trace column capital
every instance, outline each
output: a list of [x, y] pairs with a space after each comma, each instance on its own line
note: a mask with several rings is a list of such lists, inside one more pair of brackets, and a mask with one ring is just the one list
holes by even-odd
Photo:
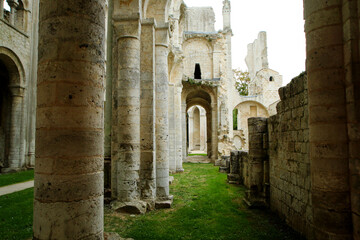
[[156, 29], [157, 25], [156, 20], [153, 18], [145, 18], [147, 19], [142, 19], [141, 21], [141, 25], [151, 25], [155, 27]]
[[113, 17], [113, 24], [115, 32], [117, 38], [135, 38], [140, 39], [141, 31], [141, 21], [139, 12], [134, 14], [125, 16], [115, 15]]
[[16, 86], [9, 86], [9, 87], [11, 94], [12, 97], [23, 97], [24, 95], [25, 89], [24, 87]]
[[168, 48], [169, 40], [169, 35], [170, 31], [169, 27], [169, 23], [163, 23], [165, 24], [160, 24], [155, 28], [156, 32], [156, 46], [163, 46], [167, 48]]

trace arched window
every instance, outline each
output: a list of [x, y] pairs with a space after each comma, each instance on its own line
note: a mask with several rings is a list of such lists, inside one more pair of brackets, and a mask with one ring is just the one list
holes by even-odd
[[273, 76], [270, 76], [269, 81], [274, 81], [274, 80]]
[[197, 79], [201, 79], [201, 71], [200, 64], [198, 63], [196, 63], [195, 66], [194, 78]]

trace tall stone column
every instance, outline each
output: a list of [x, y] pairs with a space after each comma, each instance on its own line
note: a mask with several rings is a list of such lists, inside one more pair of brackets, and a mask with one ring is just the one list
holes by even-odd
[[[169, 132], [168, 109], [168, 90], [169, 86], [168, 77], [168, 51], [169, 31], [169, 27], [167, 24], [164, 26], [160, 26], [156, 28], [156, 52], [155, 56], [156, 62], [156, 130], [156, 174], [157, 196], [157, 207], [161, 207], [163, 201], [168, 201], [173, 198], [169, 194]], [[167, 208], [172, 202], [168, 202]]]
[[217, 115], [218, 117], [217, 110], [217, 104], [212, 103], [211, 106], [211, 110], [212, 128], [212, 132], [211, 134], [212, 138], [211, 143], [212, 141], [211, 154], [211, 159], [214, 164], [217, 159], [218, 159], [218, 127]]
[[175, 87], [174, 103], [175, 121], [175, 148], [176, 168], [176, 172], [182, 172], [184, 171], [182, 163], [183, 163], [183, 145], [182, 140], [183, 142], [182, 115], [181, 95], [182, 91], [182, 85], [178, 86], [177, 84]]
[[187, 107], [185, 100], [184, 103], [182, 100], [181, 109], [181, 113], [182, 131], [182, 149], [183, 157], [182, 155], [183, 162], [185, 162], [187, 157], [188, 152], [187, 151], [187, 115], [186, 109]]
[[188, 141], [189, 151], [192, 151], [194, 148], [194, 120], [193, 111], [191, 111], [188, 118]]
[[10, 86], [11, 96], [11, 114], [10, 131], [9, 135], [10, 135], [9, 153], [8, 160], [8, 167], [2, 170], [3, 173], [10, 172], [14, 172], [20, 170], [21, 166], [21, 159], [20, 155], [21, 151], [21, 140], [22, 118], [22, 109], [24, 94], [24, 88], [15, 86]]
[[207, 110], [206, 113], [206, 149], [208, 158], [212, 157], [211, 156], [212, 148], [212, 115], [211, 111]]
[[90, 3], [82, 1], [64, 0], [40, 0], [38, 81], [37, 86], [38, 90], [37, 99], [36, 164], [35, 169], [33, 239], [103, 239], [103, 104], [105, 64], [105, 0], [95, 0]]
[[175, 121], [175, 101], [174, 103], [175, 97], [175, 85], [172, 83], [170, 83], [169, 86], [168, 112], [168, 116], [169, 120], [168, 119], [169, 125], [169, 171], [172, 173], [176, 172], [176, 149], [175, 151], [176, 145], [176, 139], [175, 132], [176, 128]]
[[140, 168], [140, 53], [141, 45], [140, 43], [141, 29], [139, 14], [132, 17], [125, 19], [120, 16], [114, 16], [115, 42], [114, 66], [113, 99], [112, 154], [112, 196], [115, 200], [112, 204], [112, 208], [116, 209], [141, 213], [146, 211], [146, 204], [140, 201], [140, 178], [139, 174]]
[[141, 30], [141, 102], [140, 117], [141, 115], [140, 124], [141, 148], [140, 179], [141, 177], [141, 198], [149, 204], [153, 209], [155, 205], [156, 195], [156, 163], [155, 148], [156, 144], [155, 137], [155, 72], [155, 28], [156, 24], [154, 19], [146, 19], [142, 21]]
[[310, 153], [311, 174], [312, 180], [311, 189], [313, 212], [313, 222], [315, 230], [315, 239], [352, 239], [352, 224], [350, 204], [349, 181], [349, 162], [346, 101], [345, 75], [349, 74], [344, 72], [344, 57], [350, 53], [344, 54], [344, 45], [342, 9], [345, 1], [339, 0], [328, 2], [315, 2], [311, 0], [304, 0], [304, 6], [305, 22], [307, 61], [306, 65], [308, 77], [309, 109]]

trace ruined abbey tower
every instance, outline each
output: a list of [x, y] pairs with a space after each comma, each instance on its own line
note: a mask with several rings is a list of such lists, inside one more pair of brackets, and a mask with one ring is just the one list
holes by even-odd
[[[223, 0], [223, 30], [214, 30], [214, 14], [211, 8], [188, 8], [182, 0], [0, 0], [0, 166], [2, 174], [35, 166], [33, 239], [104, 239], [103, 213], [104, 191], [114, 210], [142, 213], [152, 209], [171, 207], [173, 197], [169, 188], [169, 172], [183, 172], [182, 164], [189, 150], [188, 111], [197, 108], [191, 115], [202, 116], [206, 126], [206, 141], [200, 143], [212, 162], [230, 155], [236, 144], [249, 152], [241, 154], [244, 185], [249, 189], [246, 196], [249, 203], [262, 202], [279, 215], [293, 228], [309, 239], [360, 239], [360, 146], [359, 124], [360, 114], [359, 100], [360, 92], [359, 16], [360, 0], [304, 1], [305, 30], [307, 41], [306, 73], [295, 78], [288, 86], [275, 90], [281, 83], [281, 75], [268, 67], [265, 51], [266, 36], [263, 32], [249, 47], [247, 61], [253, 82], [249, 85], [251, 94], [246, 97], [235, 96], [231, 58], [231, 15], [238, 10], [231, 8], [229, 0]], [[238, 129], [233, 129], [233, 108], [239, 109]]]

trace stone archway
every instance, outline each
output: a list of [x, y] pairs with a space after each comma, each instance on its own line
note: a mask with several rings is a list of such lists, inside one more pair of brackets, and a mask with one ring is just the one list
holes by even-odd
[[218, 114], [216, 96], [216, 91], [213, 87], [201, 85], [193, 85], [187, 82], [183, 82], [182, 102], [183, 142], [183, 149], [185, 150], [183, 155], [185, 160], [189, 150], [188, 146], [187, 123], [187, 113], [190, 108], [194, 106], [200, 106], [205, 109], [206, 115], [206, 130], [207, 128], [206, 137], [206, 141], [207, 155], [214, 163], [217, 158], [218, 152], [218, 143], [217, 130]]
[[0, 164], [1, 172], [13, 172], [18, 171], [23, 168], [25, 163], [24, 158], [24, 140], [22, 134], [23, 125], [24, 95], [24, 88], [22, 87], [24, 82], [24, 73], [22, 65], [17, 56], [11, 51], [5, 48], [0, 48], [0, 58], [1, 78], [0, 87], [1, 85], [0, 94], [0, 144], [2, 151], [0, 149]]

